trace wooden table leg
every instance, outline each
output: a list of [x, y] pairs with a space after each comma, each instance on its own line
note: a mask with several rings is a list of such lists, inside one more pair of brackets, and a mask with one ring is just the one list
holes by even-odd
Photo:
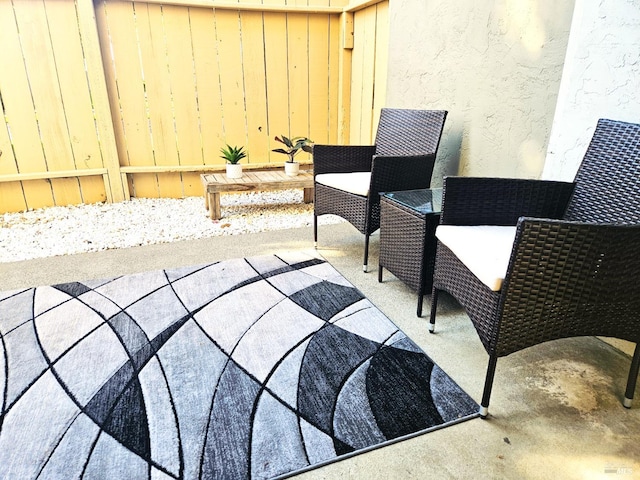
[[210, 219], [214, 220], [218, 220], [221, 218], [220, 199], [220, 193], [209, 193], [208, 195], [209, 211]]
[[303, 199], [304, 203], [312, 203], [314, 198], [314, 189], [312, 188], [304, 188], [303, 193]]
[[209, 211], [209, 207], [207, 182], [205, 179], [204, 175], [201, 175], [201, 182], [203, 186], [204, 194], [205, 209]]

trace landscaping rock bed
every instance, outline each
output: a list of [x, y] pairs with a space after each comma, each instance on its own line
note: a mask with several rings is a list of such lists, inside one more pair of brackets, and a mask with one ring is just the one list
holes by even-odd
[[[302, 189], [291, 190], [227, 194], [221, 196], [223, 218], [217, 221], [210, 220], [202, 197], [190, 197], [182, 199], [138, 199], [112, 204], [105, 203], [64, 207], [53, 207], [18, 213], [0, 214], [0, 262], [8, 262], [60, 255], [64, 255], [211, 237], [221, 235], [232, 235], [311, 226], [313, 221], [313, 204], [303, 204]], [[338, 223], [343, 219], [328, 215], [320, 217], [320, 224]]]

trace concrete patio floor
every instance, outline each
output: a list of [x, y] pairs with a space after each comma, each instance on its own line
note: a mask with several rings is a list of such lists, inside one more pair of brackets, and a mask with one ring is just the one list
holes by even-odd
[[[640, 478], [640, 386], [636, 394], [636, 405], [628, 411], [621, 405], [630, 361], [629, 343], [617, 342], [621, 350], [598, 338], [589, 337], [551, 342], [499, 359], [488, 420], [475, 419], [351, 458], [299, 475], [300, 480], [337, 479], [591, 479]], [[427, 332], [429, 305], [427, 298], [423, 318], [415, 317], [417, 295], [387, 272], [381, 285], [377, 280], [378, 235], [372, 237], [369, 274], [361, 272], [363, 237], [347, 223], [320, 227], [319, 252], [405, 332], [474, 399], [479, 402], [488, 358], [468, 318], [452, 299], [444, 295], [440, 304], [435, 336]], [[0, 264], [0, 290], [113, 276], [157, 269], [199, 264], [224, 259], [274, 253], [285, 250], [308, 250], [313, 248], [311, 228], [304, 228], [173, 243], [94, 253]]]

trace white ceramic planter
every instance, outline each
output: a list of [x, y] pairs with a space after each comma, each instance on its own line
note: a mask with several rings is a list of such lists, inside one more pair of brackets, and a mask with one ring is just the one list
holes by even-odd
[[300, 164], [296, 162], [285, 162], [285, 174], [289, 176], [297, 176], [299, 172], [299, 168]]
[[242, 165], [240, 164], [227, 164], [226, 167], [226, 174], [227, 178], [241, 178], [242, 176]]

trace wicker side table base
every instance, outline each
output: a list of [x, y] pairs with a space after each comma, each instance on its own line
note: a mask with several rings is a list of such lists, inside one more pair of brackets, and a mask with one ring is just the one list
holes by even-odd
[[383, 267], [412, 289], [418, 291], [417, 317], [422, 316], [424, 295], [431, 292], [433, 276], [436, 243], [435, 230], [439, 222], [439, 213], [424, 214], [399, 203], [394, 200], [383, 195], [381, 201], [380, 251], [379, 260], [379, 282], [382, 282]]

